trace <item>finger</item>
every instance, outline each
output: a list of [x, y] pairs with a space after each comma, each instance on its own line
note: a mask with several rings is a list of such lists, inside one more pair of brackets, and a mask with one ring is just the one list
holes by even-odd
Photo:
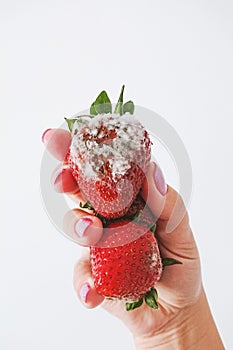
[[63, 228], [65, 233], [74, 240], [80, 245], [85, 246], [94, 246], [100, 239], [103, 233], [103, 228], [102, 221], [97, 217], [93, 215], [90, 215], [82, 210], [74, 209], [67, 212], [64, 218], [63, 223]]
[[189, 221], [187, 212], [181, 197], [179, 195], [172, 187], [166, 185], [160, 168], [155, 163], [151, 163], [149, 170], [147, 174], [147, 178], [142, 187], [142, 196], [152, 211], [158, 219], [157, 221], [156, 236], [159, 242], [160, 250], [163, 257], [179, 258], [177, 260], [190, 259], [198, 259], [198, 255], [194, 238], [189, 225]]
[[72, 170], [66, 165], [64, 164], [60, 164], [54, 171], [51, 178], [51, 181], [53, 185], [56, 192], [63, 193], [68, 193], [72, 194], [79, 193], [79, 188], [77, 182], [74, 178], [72, 174]]
[[[64, 193], [69, 195], [69, 198], [73, 200], [76, 204], [80, 205], [80, 202], [84, 205], [87, 201], [83, 194], [82, 194], [76, 181], [72, 174], [72, 170], [67, 165], [63, 163], [64, 164], [59, 164], [54, 170], [51, 177], [51, 182], [54, 187], [54, 190], [59, 193]], [[88, 213], [93, 214], [93, 210], [90, 210], [86, 208], [81, 209], [85, 211]]]
[[[200, 272], [199, 267], [199, 259], [198, 252], [195, 241], [189, 223], [188, 215], [184, 204], [181, 197], [179, 195], [172, 187], [166, 185], [161, 169], [155, 163], [151, 163], [147, 176], [142, 188], [142, 196], [150, 208], [157, 218], [156, 237], [159, 244], [159, 249], [163, 258], [173, 258], [183, 263], [183, 265], [174, 265], [171, 269], [166, 268], [159, 283], [162, 289], [164, 281], [166, 287], [173, 288], [174, 290], [174, 285], [179, 288], [184, 288], [180, 284], [185, 278], [185, 274], [188, 268], [193, 278], [197, 278]], [[165, 296], [166, 291], [162, 290]]]
[[48, 129], [43, 133], [42, 137], [42, 141], [46, 147], [47, 150], [57, 159], [61, 161], [63, 161], [64, 160], [70, 145], [71, 141], [71, 133], [66, 130], [62, 129]]
[[75, 266], [74, 271], [73, 280], [74, 288], [76, 292], [78, 298], [86, 308], [93, 308], [97, 306], [103, 302], [104, 298], [104, 297], [97, 293], [96, 289], [95, 289], [93, 281], [92, 276], [90, 261], [90, 257], [89, 253], [85, 248], [85, 252], [82, 257], [78, 261]]

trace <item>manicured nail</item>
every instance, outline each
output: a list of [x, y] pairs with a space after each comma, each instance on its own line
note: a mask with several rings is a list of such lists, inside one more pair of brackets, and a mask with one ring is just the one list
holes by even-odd
[[167, 192], [167, 185], [164, 178], [163, 174], [159, 166], [156, 164], [155, 170], [154, 173], [154, 179], [157, 190], [164, 196]]
[[87, 218], [82, 218], [80, 219], [79, 219], [75, 225], [75, 231], [79, 237], [83, 237], [87, 228], [91, 225], [92, 221], [91, 219]]
[[89, 284], [87, 283], [85, 283], [81, 288], [80, 293], [81, 299], [83, 303], [86, 303], [87, 301], [87, 297], [89, 292], [91, 288]]
[[45, 130], [45, 131], [42, 136], [42, 141], [45, 145], [46, 146], [47, 146], [53, 136], [56, 131], [56, 129], [51, 129], [52, 128]]
[[58, 181], [59, 183], [61, 179], [60, 178], [61, 173], [62, 175], [63, 168], [61, 168], [63, 167], [59, 168], [52, 174], [51, 181], [53, 185], [57, 185]]
[[42, 135], [42, 142], [45, 143], [46, 143], [46, 135], [48, 132], [49, 131], [53, 129], [50, 128], [48, 129], [46, 129]]

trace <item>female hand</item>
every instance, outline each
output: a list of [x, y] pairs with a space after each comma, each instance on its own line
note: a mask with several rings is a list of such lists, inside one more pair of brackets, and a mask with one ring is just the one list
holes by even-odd
[[[156, 164], [151, 163], [145, 181], [142, 186], [141, 195], [147, 203], [154, 215], [158, 217], [156, 235], [162, 256], [167, 256], [181, 261], [183, 265], [175, 265], [164, 270], [161, 279], [156, 285], [159, 297], [159, 309], [155, 310], [148, 307], [145, 303], [139, 308], [132, 311], [126, 311], [124, 302], [113, 300], [107, 300], [96, 291], [93, 282], [90, 261], [89, 249], [84, 247], [82, 256], [78, 261], [74, 269], [74, 287], [81, 302], [88, 308], [93, 308], [101, 304], [104, 309], [121, 319], [132, 333], [134, 338], [137, 349], [148, 349], [152, 348], [165, 349], [212, 349], [221, 350], [223, 347], [209, 309], [202, 285], [200, 263], [197, 247], [189, 223], [188, 215], [182, 200], [178, 193], [165, 183], [161, 170]], [[102, 236], [102, 222], [90, 211], [78, 208], [67, 213], [64, 218], [64, 230], [68, 235], [75, 236], [79, 244], [86, 247], [96, 244]], [[79, 203], [85, 201], [69, 168], [63, 162], [55, 171], [52, 177], [55, 190], [62, 193], [66, 193]], [[42, 139], [49, 152], [60, 161], [64, 160], [71, 141], [71, 136], [69, 132], [62, 129], [49, 129], [43, 135]]]

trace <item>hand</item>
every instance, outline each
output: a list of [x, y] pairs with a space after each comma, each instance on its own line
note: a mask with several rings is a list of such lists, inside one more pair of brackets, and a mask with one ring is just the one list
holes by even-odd
[[[82, 256], [78, 261], [74, 270], [74, 287], [81, 302], [88, 308], [93, 308], [101, 304], [104, 309], [121, 319], [133, 334], [136, 347], [140, 349], [158, 348], [163, 349], [192, 349], [205, 349], [221, 350], [223, 346], [217, 332], [207, 303], [202, 285], [199, 255], [189, 223], [188, 215], [182, 200], [175, 190], [166, 185], [160, 168], [152, 162], [147, 174], [147, 178], [142, 187], [141, 194], [156, 217], [158, 217], [156, 235], [162, 256], [176, 259], [182, 262], [182, 265], [175, 265], [165, 269], [160, 280], [156, 285], [159, 297], [159, 310], [153, 310], [144, 303], [141, 307], [132, 311], [126, 311], [124, 302], [109, 300], [98, 294], [93, 284], [90, 262], [89, 249], [84, 247]], [[88, 247], [97, 243], [102, 234], [102, 222], [88, 210], [75, 209], [66, 214], [64, 220], [64, 231], [71, 236], [75, 235], [80, 245]], [[58, 160], [63, 161], [71, 141], [71, 136], [69, 132], [61, 129], [51, 129], [43, 134], [43, 140], [47, 148]], [[55, 190], [67, 194], [79, 203], [86, 201], [81, 194], [69, 168], [64, 167], [64, 162], [55, 171], [53, 175]], [[170, 228], [167, 233], [168, 223]]]

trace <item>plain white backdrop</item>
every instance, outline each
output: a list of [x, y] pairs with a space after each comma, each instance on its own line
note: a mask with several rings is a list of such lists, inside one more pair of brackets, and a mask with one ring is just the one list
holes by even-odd
[[[192, 201], [189, 208], [191, 223], [198, 245], [201, 257], [204, 283], [214, 317], [227, 349], [233, 347], [233, 339], [231, 322], [233, 314], [233, 290], [232, 277], [233, 259], [232, 190], [233, 168], [232, 164], [233, 142], [233, 4], [231, 0], [151, 1], [103, 1], [64, 0], [32, 1], [0, 0], [0, 107], [1, 123], [0, 136], [1, 166], [0, 295], [0, 348], [4, 350], [94, 349], [134, 349], [131, 336], [123, 325], [100, 308], [89, 311], [79, 304], [72, 287], [72, 268], [80, 253], [80, 248], [59, 234], [49, 220], [43, 208], [40, 193], [40, 164], [44, 151], [40, 136], [46, 128], [59, 126], [65, 116], [70, 116], [88, 107], [100, 90], [105, 89], [116, 99], [122, 84], [126, 83], [126, 97], [134, 100], [136, 104], [152, 109], [168, 120], [183, 140], [192, 163], [194, 182]], [[168, 182], [174, 186], [172, 177], [165, 168], [164, 172]]]

